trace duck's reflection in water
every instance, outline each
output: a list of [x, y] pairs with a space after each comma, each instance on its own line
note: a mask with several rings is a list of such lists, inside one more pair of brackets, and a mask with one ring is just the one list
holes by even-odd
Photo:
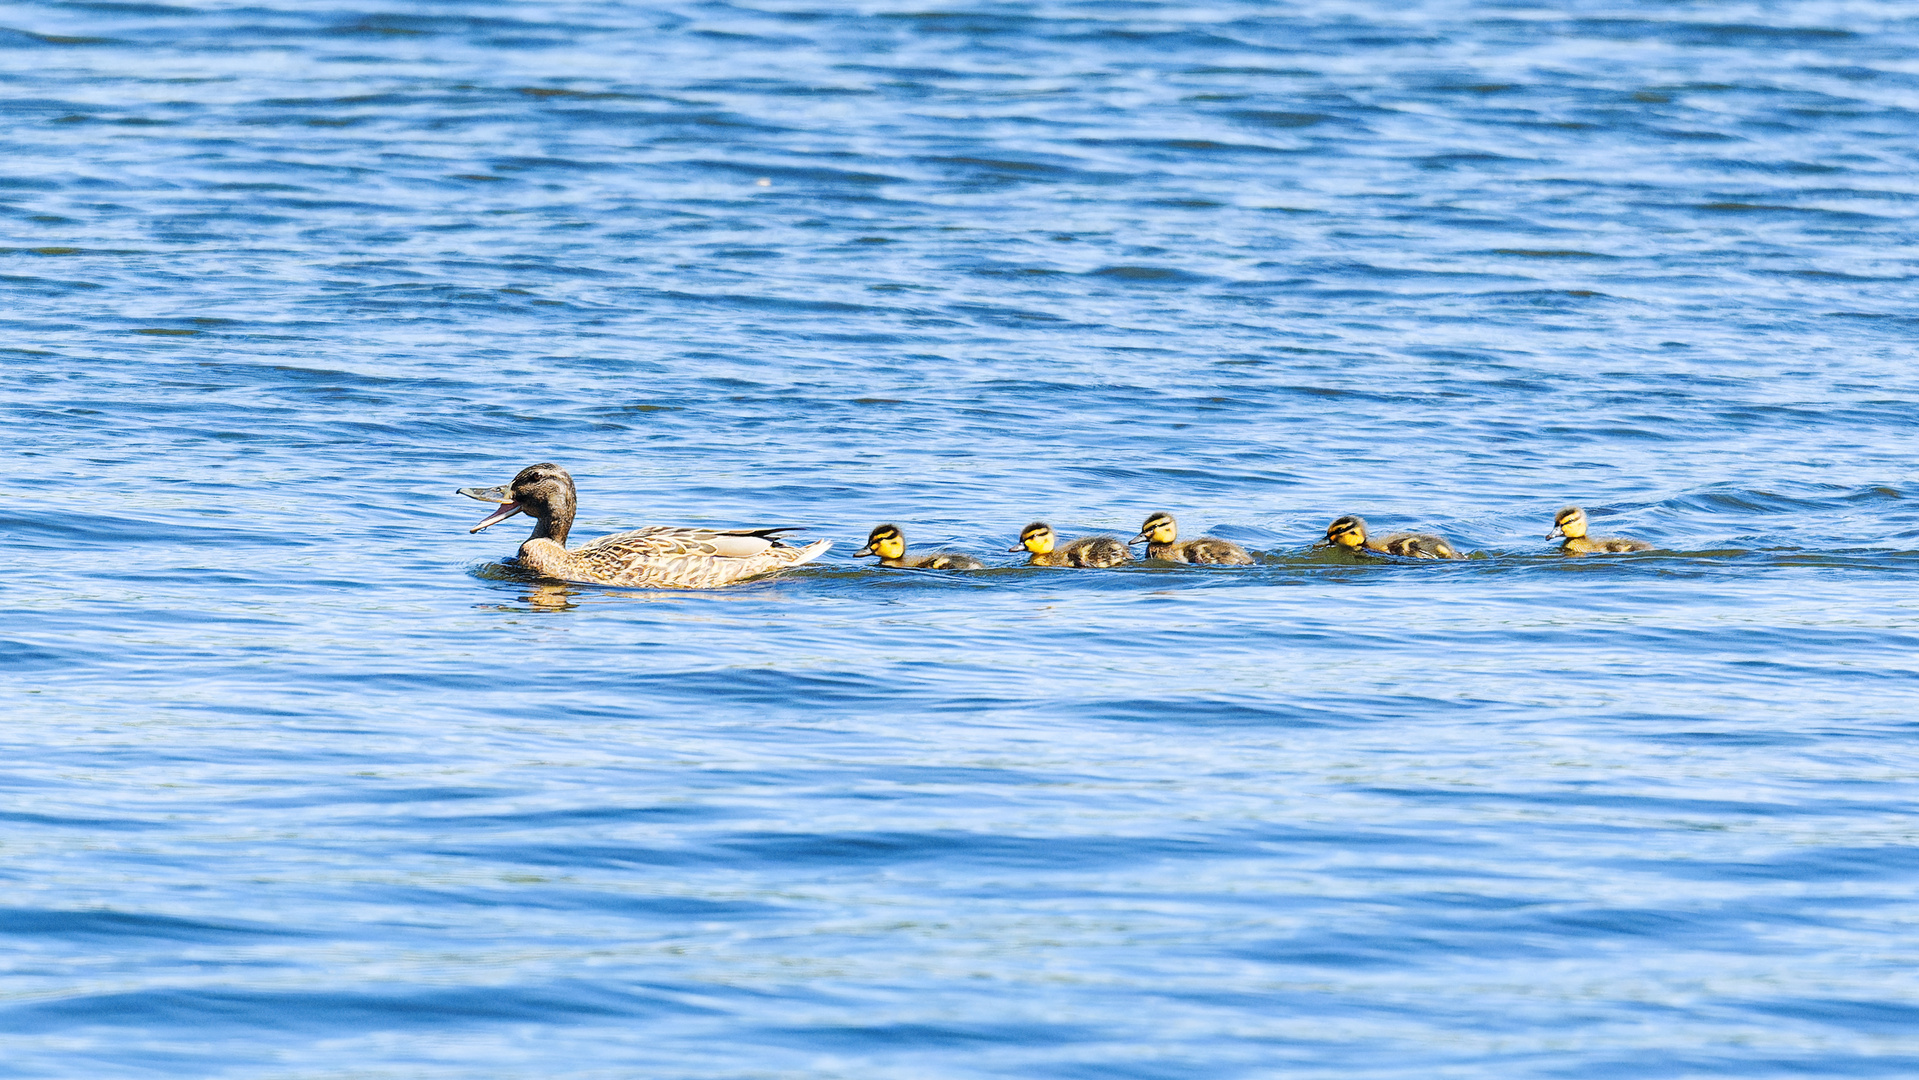
[[599, 602], [629, 602], [633, 601], [687, 603], [706, 605], [723, 601], [749, 601], [755, 598], [752, 593], [736, 593], [732, 595], [717, 595], [710, 591], [678, 590], [620, 590], [547, 581], [524, 582], [525, 591], [518, 598], [519, 603], [496, 603], [477, 605], [480, 609], [505, 612], [544, 611], [568, 611]]
[[573, 599], [579, 593], [578, 589], [566, 585], [551, 583], [540, 583], [533, 586], [527, 594], [521, 597], [521, 602], [534, 611], [558, 611], [569, 610], [577, 606]]
[[580, 605], [576, 600], [581, 590], [561, 583], [535, 582], [526, 584], [527, 591], [518, 597], [518, 603], [490, 603], [475, 605], [479, 610], [503, 612], [545, 611], [562, 611], [574, 609]]

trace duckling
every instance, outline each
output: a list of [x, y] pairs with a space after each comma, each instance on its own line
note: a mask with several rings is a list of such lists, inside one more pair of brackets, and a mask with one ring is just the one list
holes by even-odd
[[914, 568], [944, 570], [979, 570], [985, 568], [983, 563], [968, 555], [949, 552], [941, 552], [909, 558], [905, 556], [905, 543], [902, 531], [894, 524], [881, 524], [870, 532], [866, 546], [852, 553], [856, 556], [879, 555], [879, 566], [898, 568]]
[[1147, 557], [1175, 562], [1202, 565], [1250, 565], [1255, 561], [1242, 547], [1229, 541], [1210, 537], [1204, 537], [1178, 542], [1176, 521], [1170, 513], [1156, 512], [1147, 518], [1140, 533], [1128, 543], [1147, 543]]
[[1029, 565], [1058, 567], [1107, 568], [1130, 561], [1130, 553], [1127, 546], [1110, 536], [1094, 536], [1077, 539], [1056, 550], [1057, 537], [1051, 526], [1042, 521], [1030, 524], [1020, 533], [1020, 544], [1010, 548], [1009, 552], [1030, 552]]
[[598, 585], [692, 589], [713, 588], [809, 562], [825, 552], [832, 542], [823, 540], [800, 546], [786, 544], [781, 535], [795, 528], [731, 529], [655, 526], [599, 537], [570, 550], [564, 545], [575, 515], [577, 497], [573, 479], [565, 469], [548, 462], [521, 469], [510, 484], [489, 488], [461, 488], [458, 492], [476, 500], [500, 504], [496, 510], [469, 530], [476, 533], [521, 512], [535, 519], [534, 533], [519, 547], [519, 563], [546, 579]]
[[1563, 554], [1575, 555], [1598, 552], [1613, 553], [1655, 550], [1654, 545], [1644, 541], [1621, 537], [1588, 537], [1588, 519], [1583, 509], [1577, 506], [1567, 506], [1556, 513], [1554, 521], [1554, 528], [1545, 538], [1565, 537], [1559, 548]]
[[1336, 546], [1355, 551], [1364, 551], [1420, 559], [1458, 559], [1463, 557], [1443, 538], [1431, 534], [1395, 533], [1378, 540], [1368, 538], [1366, 522], [1358, 516], [1348, 515], [1337, 519], [1328, 526], [1325, 540], [1315, 544], [1314, 548]]

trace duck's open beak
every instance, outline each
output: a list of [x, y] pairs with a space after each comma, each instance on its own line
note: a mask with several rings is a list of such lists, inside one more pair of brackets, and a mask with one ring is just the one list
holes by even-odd
[[511, 497], [505, 484], [489, 488], [470, 487], [458, 489], [458, 493], [480, 501], [500, 504], [497, 510], [472, 527], [468, 532], [476, 533], [521, 512], [523, 508]]

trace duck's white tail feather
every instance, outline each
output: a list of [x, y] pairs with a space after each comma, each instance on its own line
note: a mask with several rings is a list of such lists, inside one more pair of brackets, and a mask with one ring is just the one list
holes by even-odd
[[799, 548], [799, 554], [787, 565], [797, 566], [814, 560], [827, 551], [832, 545], [833, 541], [822, 539]]

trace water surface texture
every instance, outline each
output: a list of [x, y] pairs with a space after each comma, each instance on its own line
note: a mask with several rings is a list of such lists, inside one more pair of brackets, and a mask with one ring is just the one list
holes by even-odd
[[[869, 3], [0, 3], [0, 405], [9, 443], [0, 491], [0, 1077], [734, 1078], [1903, 1077], [1919, 1074], [1919, 508], [1919, 277], [1919, 14], [1904, 2], [1748, 2]], [[467, 535], [486, 508], [453, 494], [550, 459], [580, 481], [580, 538], [643, 524], [805, 525], [837, 545], [818, 565], [712, 595], [539, 585], [507, 567], [527, 519]], [[1028, 521], [1129, 535], [1156, 509], [1261, 552], [1246, 569], [1027, 570], [1004, 550]], [[1307, 550], [1342, 513], [1441, 532], [1483, 558], [1418, 566]], [[877, 571], [850, 554], [879, 521], [992, 563], [976, 576]], [[1564, 560], [1542, 538], [1565, 503], [1663, 552]]]

